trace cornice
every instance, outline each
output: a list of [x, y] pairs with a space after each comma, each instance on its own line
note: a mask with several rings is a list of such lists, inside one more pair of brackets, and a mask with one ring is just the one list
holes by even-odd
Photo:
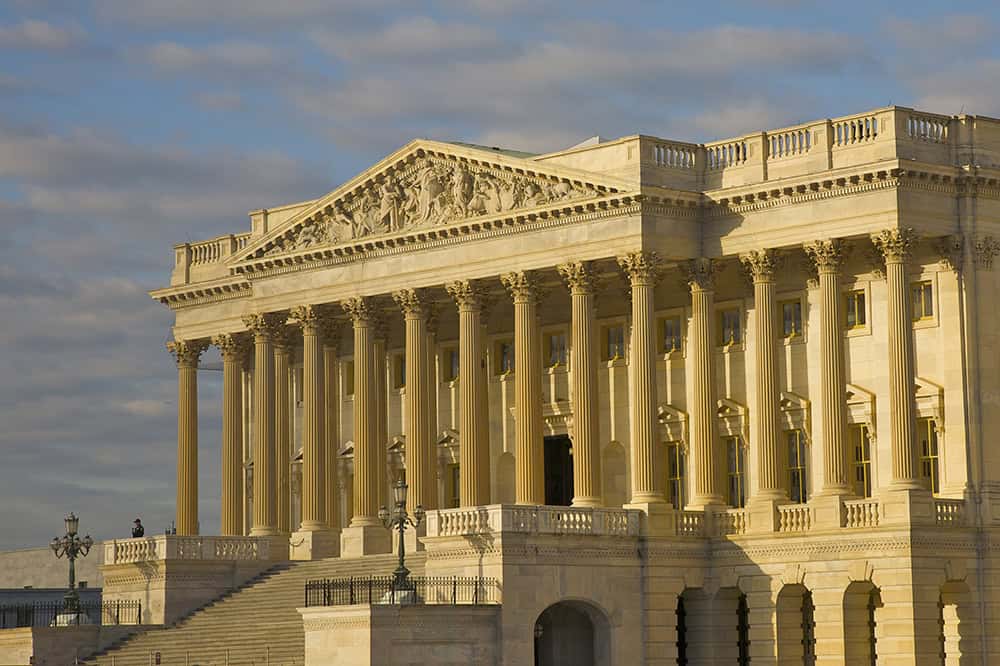
[[252, 295], [252, 283], [246, 278], [240, 275], [210, 282], [182, 285], [165, 288], [149, 292], [150, 297], [174, 310], [211, 303], [246, 298]]

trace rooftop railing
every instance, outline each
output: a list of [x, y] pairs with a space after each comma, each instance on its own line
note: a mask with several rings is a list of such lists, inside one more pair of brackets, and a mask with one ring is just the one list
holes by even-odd
[[305, 588], [305, 607], [367, 604], [372, 605], [400, 605], [421, 604], [444, 605], [488, 605], [500, 603], [500, 586], [494, 577], [409, 577], [400, 585], [393, 576], [356, 577], [307, 581]]

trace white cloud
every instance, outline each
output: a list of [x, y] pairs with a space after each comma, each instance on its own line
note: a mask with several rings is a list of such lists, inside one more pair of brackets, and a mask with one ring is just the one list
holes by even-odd
[[83, 32], [77, 27], [60, 27], [48, 22], [37, 20], [27, 19], [17, 24], [9, 25], [0, 25], [0, 48], [61, 52], [83, 45]]
[[359, 62], [376, 60], [383, 61], [411, 62], [415, 59], [431, 59], [444, 55], [452, 57], [460, 54], [480, 60], [494, 53], [501, 43], [495, 29], [467, 23], [444, 23], [428, 17], [417, 16], [404, 18], [376, 31], [365, 33], [352, 30], [339, 30], [335, 27], [316, 29], [310, 32], [310, 39], [322, 50], [344, 60]]
[[172, 73], [221, 69], [233, 71], [258, 72], [271, 69], [283, 63], [284, 59], [276, 49], [264, 45], [247, 42], [229, 41], [198, 48], [174, 42], [160, 42], [149, 47], [146, 52], [146, 57], [151, 64], [160, 71]]

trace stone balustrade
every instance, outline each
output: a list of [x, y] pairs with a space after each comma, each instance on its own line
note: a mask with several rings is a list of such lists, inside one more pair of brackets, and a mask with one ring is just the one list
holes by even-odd
[[934, 502], [936, 522], [937, 526], [952, 527], [964, 527], [966, 524], [965, 511], [965, 504], [964, 500], [958, 499], [951, 499], [935, 498]]
[[534, 534], [555, 534], [621, 536], [635, 536], [639, 534], [640, 512], [636, 510], [540, 506], [506, 505], [492, 505], [488, 506], [439, 510], [429, 512], [427, 516], [427, 536], [461, 536], [504, 532]]
[[877, 527], [879, 524], [881, 511], [878, 500], [867, 498], [868, 499], [853, 500], [845, 501], [843, 514], [844, 518], [844, 522], [843, 526], [847, 528], [866, 528]]
[[718, 536], [737, 536], [745, 534], [747, 530], [748, 523], [746, 510], [741, 508], [733, 508], [720, 512], [716, 514], [717, 526], [716, 532]]
[[107, 565], [172, 560], [229, 561], [266, 561], [270, 558], [269, 540], [252, 537], [190, 536], [159, 535], [150, 537], [106, 541], [104, 545], [105, 551], [104, 563]]
[[779, 524], [778, 531], [784, 533], [809, 531], [813, 523], [813, 513], [811, 507], [807, 504], [790, 504], [778, 507]]
[[229, 274], [223, 263], [235, 253], [247, 247], [251, 236], [250, 232], [241, 234], [231, 234], [203, 241], [182, 244], [175, 246], [175, 264], [170, 284], [181, 284], [223, 277]]

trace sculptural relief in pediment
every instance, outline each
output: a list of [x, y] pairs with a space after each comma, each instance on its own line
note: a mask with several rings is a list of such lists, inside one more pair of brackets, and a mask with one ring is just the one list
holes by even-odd
[[521, 209], [529, 209], [570, 200], [596, 196], [602, 193], [597, 188], [563, 180], [523, 174], [498, 166], [468, 163], [424, 154], [401, 163], [322, 208], [272, 241], [262, 254], [269, 255], [346, 242], [366, 237], [444, 225], [461, 220]]

